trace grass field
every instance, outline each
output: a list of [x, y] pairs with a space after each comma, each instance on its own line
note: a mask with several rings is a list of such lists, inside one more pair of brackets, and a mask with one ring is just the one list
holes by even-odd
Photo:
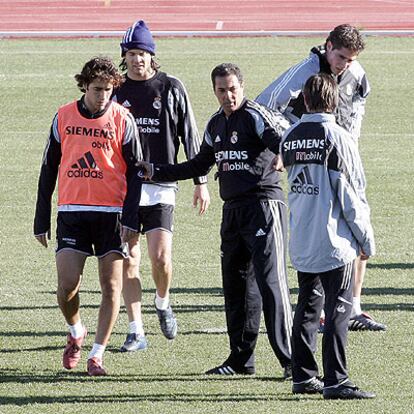
[[[215, 182], [211, 179], [212, 206], [205, 217], [199, 218], [191, 207], [192, 186], [189, 181], [180, 185], [175, 226], [173, 299], [180, 326], [179, 336], [170, 344], [161, 335], [152, 303], [154, 290], [146, 257], [143, 263], [145, 325], [150, 346], [147, 351], [127, 356], [116, 351], [124, 341], [127, 325], [126, 312], [122, 310], [105, 357], [105, 364], [111, 375], [93, 380], [85, 375], [86, 356], [92, 343], [100, 297], [95, 259], [88, 259], [81, 295], [83, 319], [91, 332], [80, 367], [73, 372], [65, 372], [61, 367], [61, 354], [65, 340], [66, 328], [55, 299], [56, 280], [53, 249], [44, 250], [32, 237], [32, 225], [40, 160], [52, 118], [58, 106], [79, 96], [73, 76], [92, 55], [100, 54], [119, 58], [118, 39], [60, 40], [0, 40], [0, 76], [2, 88], [0, 139], [1, 224], [0, 307], [0, 414], [36, 413], [167, 413], [382, 413], [405, 414], [414, 412], [413, 382], [414, 344], [413, 220], [414, 120], [412, 113], [414, 38], [371, 38], [360, 60], [368, 72], [372, 87], [360, 146], [368, 181], [368, 189], [378, 253], [369, 263], [363, 298], [364, 308], [389, 328], [385, 333], [349, 333], [348, 362], [351, 376], [361, 387], [378, 393], [375, 401], [323, 402], [319, 396], [297, 397], [290, 393], [291, 384], [281, 381], [282, 372], [271, 352], [264, 333], [260, 335], [257, 352], [257, 375], [253, 378], [213, 378], [202, 375], [205, 370], [223, 361], [228, 353], [219, 263], [219, 227], [221, 206]], [[304, 56], [310, 47], [323, 40], [314, 38], [190, 39], [159, 39], [157, 43], [162, 68], [181, 78], [188, 88], [201, 131], [216, 106], [209, 79], [211, 68], [225, 61], [235, 61], [245, 73], [247, 96], [254, 97], [278, 74]], [[296, 303], [297, 286], [294, 270], [289, 267], [292, 302]]]

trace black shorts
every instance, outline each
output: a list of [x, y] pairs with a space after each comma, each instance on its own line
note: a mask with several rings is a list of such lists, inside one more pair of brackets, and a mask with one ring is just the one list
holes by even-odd
[[173, 232], [173, 220], [174, 206], [169, 204], [163, 204], [159, 203], [154, 205], [148, 206], [139, 206], [139, 216], [138, 231], [143, 234], [158, 229], [165, 230], [171, 233]]
[[94, 255], [98, 257], [102, 257], [109, 253], [113, 252], [121, 254], [123, 257], [127, 257], [127, 253], [126, 246], [123, 246], [120, 235], [120, 213], [85, 211], [80, 212], [58, 212], [57, 221], [57, 245], [56, 252], [66, 249], [78, 251], [87, 255]]

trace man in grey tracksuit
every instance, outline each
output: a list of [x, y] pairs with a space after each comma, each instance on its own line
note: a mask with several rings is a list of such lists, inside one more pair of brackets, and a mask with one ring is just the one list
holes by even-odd
[[[324, 399], [335, 399], [373, 398], [374, 394], [359, 390], [348, 378], [345, 353], [349, 321], [352, 307], [352, 292], [354, 272], [354, 261], [359, 254], [364, 261], [375, 253], [373, 230], [370, 221], [370, 212], [365, 195], [365, 178], [357, 147], [347, 131], [337, 124], [333, 113], [338, 101], [338, 90], [335, 80], [327, 74], [317, 74], [308, 79], [303, 90], [304, 102], [308, 112], [283, 135], [281, 146], [282, 161], [288, 172], [290, 219], [290, 233], [289, 250], [292, 264], [298, 272], [299, 293], [292, 334], [292, 369], [294, 393], [312, 393], [323, 392]], [[325, 307], [325, 327], [322, 343], [322, 352], [324, 376], [323, 382], [319, 380], [317, 363], [314, 356], [320, 311]]]
[[[339, 101], [335, 113], [336, 122], [350, 133], [353, 140], [357, 142], [360, 136], [362, 120], [365, 112], [366, 99], [370, 91], [370, 86], [364, 69], [356, 59], [365, 46], [362, 36], [356, 28], [347, 24], [343, 24], [336, 27], [331, 31], [324, 45], [313, 47], [308, 58], [293, 66], [275, 80], [256, 98], [257, 102], [270, 108], [281, 112], [293, 123], [298, 121], [306, 111], [302, 90], [305, 83], [310, 76], [319, 73], [326, 73], [334, 78], [339, 88]], [[368, 314], [361, 309], [361, 292], [366, 269], [366, 262], [357, 258], [356, 263], [355, 281], [353, 291], [353, 307], [349, 326], [349, 330], [359, 330], [382, 331], [386, 329], [385, 325], [376, 321]]]

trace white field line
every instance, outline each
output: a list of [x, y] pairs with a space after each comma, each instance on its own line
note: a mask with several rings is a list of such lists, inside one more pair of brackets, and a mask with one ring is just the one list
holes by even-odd
[[[257, 31], [225, 31], [221, 30], [205, 31], [198, 31], [152, 31], [153, 35], [157, 37], [191, 37], [195, 36], [200, 37], [212, 37], [216, 36], [221, 37], [233, 36], [242, 37], [269, 36], [310, 36], [325, 35], [329, 32], [325, 30], [316, 30], [290, 31], [286, 30], [274, 31], [261, 30]], [[125, 31], [97, 31], [76, 30], [72, 31], [0, 31], [0, 38], [14, 37], [22, 37], [26, 38], [39, 37], [99, 37], [118, 37], [123, 35]], [[386, 36], [390, 35], [405, 36], [414, 36], [414, 28], [405, 30], [366, 30], [361, 32], [368, 36]]]

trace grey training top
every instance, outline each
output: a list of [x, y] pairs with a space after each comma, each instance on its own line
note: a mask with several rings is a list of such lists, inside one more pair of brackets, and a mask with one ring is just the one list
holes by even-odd
[[288, 171], [290, 219], [290, 255], [293, 266], [299, 271], [313, 273], [325, 272], [342, 266], [354, 260], [361, 249], [369, 256], [376, 254], [373, 231], [370, 221], [370, 212], [365, 195], [366, 183], [361, 161], [356, 144], [346, 130], [336, 124], [334, 115], [319, 113], [317, 114], [304, 114], [298, 122], [286, 131], [282, 139], [281, 150], [284, 164]]

